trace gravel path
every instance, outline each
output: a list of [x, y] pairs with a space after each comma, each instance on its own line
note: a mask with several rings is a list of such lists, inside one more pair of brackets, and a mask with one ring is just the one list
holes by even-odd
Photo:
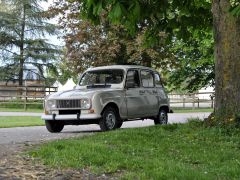
[[[105, 175], [97, 176], [85, 170], [69, 170], [51, 169], [47, 168], [38, 161], [35, 165], [33, 159], [25, 155], [18, 155], [27, 150], [36, 144], [38, 144], [53, 140], [66, 138], [83, 136], [88, 135], [101, 131], [98, 125], [82, 125], [80, 126], [66, 126], [62, 132], [63, 133], [49, 133], [44, 126], [32, 127], [4, 128], [0, 129], [0, 180], [4, 179], [54, 179], [58, 180], [71, 179], [115, 179], [114, 177]], [[207, 117], [211, 113], [175, 113], [173, 114], [169, 114], [169, 123], [185, 123], [188, 118], [198, 118], [202, 119]], [[149, 120], [142, 121], [137, 121], [125, 122], [121, 128], [129, 128], [150, 126], [154, 125], [153, 121]], [[8, 113], [14, 116], [40, 116], [40, 113]], [[0, 112], [0, 116], [4, 114], [4, 116], [9, 116], [5, 113]]]

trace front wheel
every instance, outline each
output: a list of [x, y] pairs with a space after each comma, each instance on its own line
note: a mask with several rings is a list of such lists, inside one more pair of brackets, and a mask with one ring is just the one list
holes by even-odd
[[60, 121], [51, 121], [45, 120], [45, 124], [48, 131], [52, 133], [57, 133], [62, 131], [64, 127], [64, 123]]
[[121, 127], [123, 123], [123, 121], [119, 121], [117, 125], [117, 128], [121, 128]]
[[168, 122], [168, 115], [166, 111], [167, 110], [161, 109], [160, 109], [159, 113], [157, 117], [157, 118], [154, 119], [154, 121], [155, 125], [160, 124], [167, 124]]
[[111, 107], [107, 107], [104, 111], [101, 119], [100, 120], [99, 124], [102, 131], [106, 131], [113, 130], [119, 127], [120, 118], [116, 110], [117, 109], [115, 109]]

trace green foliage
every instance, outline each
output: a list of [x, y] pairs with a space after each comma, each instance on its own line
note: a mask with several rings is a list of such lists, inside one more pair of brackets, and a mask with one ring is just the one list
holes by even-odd
[[39, 71], [41, 76], [43, 76], [44, 67], [50, 67], [54, 61], [58, 58], [60, 52], [57, 46], [50, 43], [45, 37], [47, 35], [54, 35], [57, 33], [55, 25], [48, 23], [43, 10], [39, 5], [40, 1], [32, 0], [12, 0], [8, 1], [2, 0], [0, 3], [0, 7], [6, 7], [0, 9], [0, 49], [2, 66], [8, 72], [2, 77], [1, 78], [6, 80], [11, 79], [19, 79], [19, 84], [22, 84], [23, 74], [23, 70], [30, 65], [35, 66]]
[[131, 129], [125, 129], [104, 133], [98, 133], [89, 137], [85, 137], [67, 140], [61, 140], [45, 144], [34, 150], [30, 154], [34, 157], [41, 158], [44, 164], [57, 168], [62, 168], [87, 169], [98, 174], [106, 174], [117, 178], [128, 179], [221, 179], [238, 179], [240, 175], [239, 166], [240, 157], [239, 150], [239, 146], [240, 130], [236, 129], [229, 132], [221, 128], [205, 128], [203, 122], [197, 121], [192, 121], [186, 124], [175, 124], [163, 126], [157, 126]]
[[72, 65], [66, 58], [66, 53], [65, 51], [63, 58], [62, 56], [61, 61], [57, 62], [55, 65], [50, 68], [48, 68], [46, 80], [46, 84], [51, 85], [57, 80], [58, 81], [62, 84], [64, 84], [66, 83], [68, 79], [73, 78], [74, 82], [77, 83], [78, 81], [79, 75], [80, 75], [78, 71], [76, 71], [76, 67], [72, 67]]
[[[160, 61], [153, 61], [152, 66], [161, 70], [163, 75], [167, 82], [169, 91], [178, 89], [183, 90], [194, 91], [202, 87], [209, 85], [214, 86], [214, 73], [213, 50], [211, 2], [212, 1], [206, 0], [202, 1], [198, 0], [191, 1], [187, 0], [174, 0], [168, 1], [164, 0], [158, 1], [159, 0], [144, 1], [140, 0], [128, 1], [103, 0], [100, 4], [95, 1], [81, 1], [83, 5], [82, 9], [85, 10], [85, 17], [99, 23], [103, 21], [108, 21], [113, 24], [119, 24], [123, 25], [133, 37], [137, 34], [139, 30], [144, 29], [144, 34], [142, 44], [144, 48], [158, 48], [160, 43], [162, 45], [161, 49], [166, 52], [164, 57], [162, 57]], [[101, 11], [91, 11], [95, 8], [98, 9], [98, 6]], [[160, 34], [164, 34], [164, 39]], [[88, 2], [86, 7], [84, 4]]]
[[209, 29], [209, 32], [201, 32], [193, 34], [189, 40], [185, 42], [182, 40], [174, 40], [172, 49], [171, 49], [177, 60], [175, 68], [165, 70], [164, 72], [168, 75], [168, 90], [176, 89], [185, 91], [192, 92], [207, 86], [214, 86], [214, 78], [215, 74], [214, 74], [213, 41], [212, 33]]
[[[171, 65], [172, 62], [166, 63], [165, 58], [171, 59], [173, 56], [168, 50], [170, 49], [165, 46], [164, 40], [166, 36], [164, 32], [154, 35], [159, 38], [156, 43], [148, 47], [147, 42], [151, 40], [151, 34], [147, 32], [144, 25], [131, 37], [125, 27], [121, 26], [122, 25], [111, 24], [106, 20], [104, 15], [100, 16], [101, 20], [100, 25], [94, 25], [82, 18], [79, 10], [83, 6], [76, 1], [56, 1], [49, 12], [51, 16], [61, 15], [61, 18], [59, 23], [63, 30], [67, 29], [64, 37], [66, 44], [66, 51], [64, 59], [65, 69], [66, 74], [69, 72], [75, 76], [76, 73], [81, 73], [86, 69], [92, 66], [98, 66], [114, 64], [134, 64], [150, 66], [154, 66], [161, 69], [166, 68]], [[96, 1], [88, 1], [86, 5], [91, 6]], [[120, 7], [116, 5], [117, 10], [116, 13], [120, 16]], [[71, 13], [63, 13], [68, 10]]]
[[[210, 10], [211, 8], [211, 2], [207, 0], [202, 1], [198, 0], [193, 1], [185, 0], [173, 0], [169, 1], [163, 0], [152, 0], [148, 1], [140, 0], [125, 1], [119, 0], [120, 1], [112, 0], [102, 0], [100, 4], [93, 0], [89, 1], [85, 0], [86, 1], [78, 1], [84, 4], [83, 5], [82, 9], [86, 17], [96, 22], [98, 22], [102, 13], [108, 15], [107, 17], [110, 22], [121, 24], [125, 26], [130, 32], [134, 33], [141, 25], [143, 23], [148, 25], [148, 27], [152, 27], [161, 31], [165, 31], [172, 34], [173, 32], [179, 36], [186, 38], [191, 36], [191, 31], [186, 27], [191, 27], [201, 29], [207, 26], [211, 26], [212, 18]], [[98, 11], [94, 11], [94, 9], [101, 9]]]
[[230, 1], [232, 6], [230, 9], [231, 14], [233, 14], [235, 16], [240, 16], [240, 2], [237, 0], [232, 0]]

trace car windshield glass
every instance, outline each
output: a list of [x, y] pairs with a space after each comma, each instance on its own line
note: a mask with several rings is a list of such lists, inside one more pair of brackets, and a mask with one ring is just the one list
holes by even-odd
[[79, 83], [80, 86], [94, 86], [103, 85], [120, 84], [123, 80], [123, 70], [117, 69], [113, 69], [115, 70], [99, 70], [89, 71], [84, 74]]

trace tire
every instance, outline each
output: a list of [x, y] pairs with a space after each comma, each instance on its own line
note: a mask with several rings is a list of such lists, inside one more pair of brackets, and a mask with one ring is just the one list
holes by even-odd
[[164, 109], [160, 109], [159, 112], [158, 116], [156, 116], [158, 117], [154, 119], [154, 120], [155, 125], [159, 125], [158, 124], [162, 125], [163, 124], [167, 124], [168, 122], [168, 115], [166, 110]]
[[51, 121], [45, 120], [45, 124], [48, 131], [52, 133], [58, 133], [62, 131], [64, 127], [64, 123], [60, 121]]
[[104, 131], [115, 130], [113, 129], [119, 128], [121, 127], [120, 123], [121, 121], [116, 109], [111, 107], [106, 107], [106, 108], [103, 113], [99, 123], [101, 130]]
[[121, 128], [121, 127], [123, 123], [123, 121], [119, 121], [117, 125], [117, 128]]

